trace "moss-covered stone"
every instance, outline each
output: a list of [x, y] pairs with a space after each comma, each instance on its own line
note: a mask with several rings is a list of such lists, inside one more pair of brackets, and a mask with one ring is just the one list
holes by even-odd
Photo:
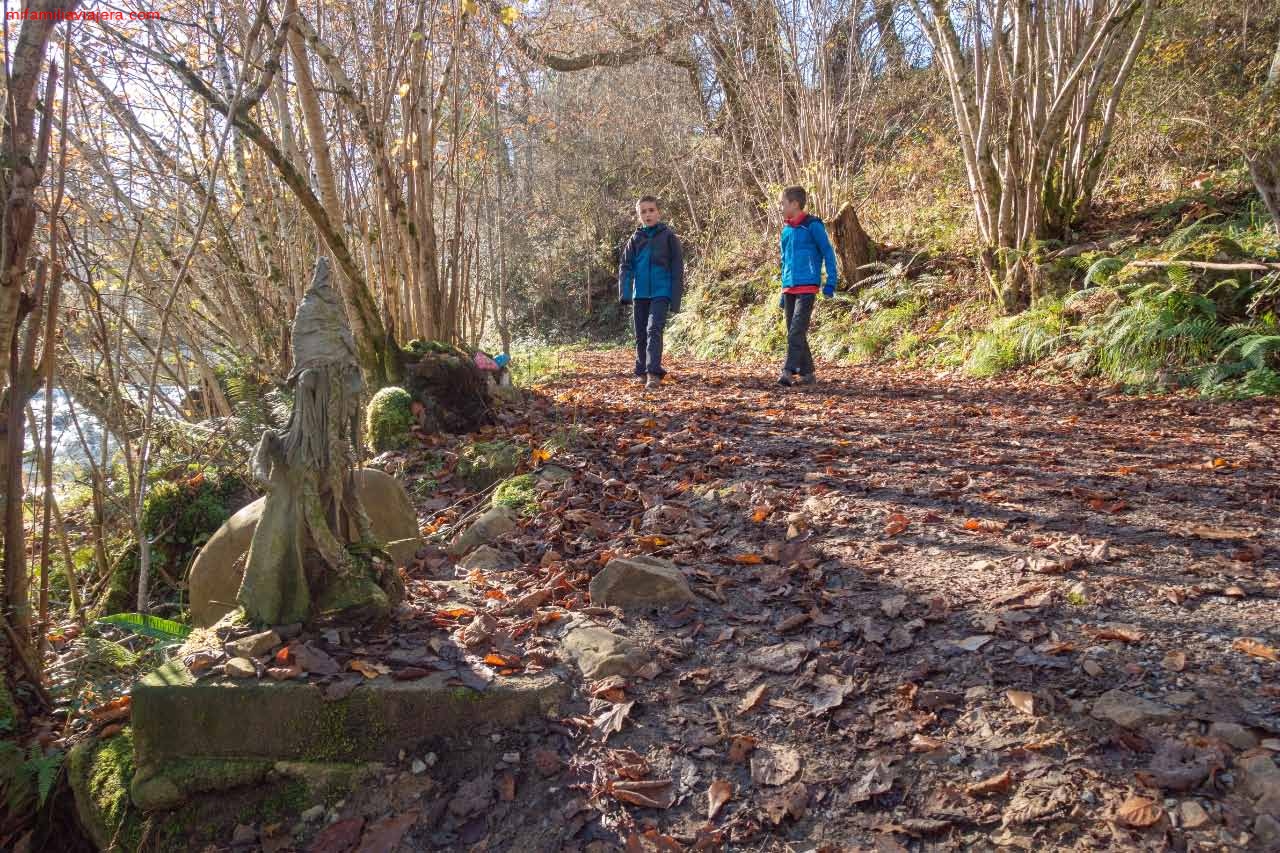
[[142, 836], [143, 820], [139, 810], [133, 807], [130, 797], [130, 786], [134, 773], [133, 739], [131, 728], [127, 727], [120, 734], [107, 740], [82, 742], [72, 749], [67, 759], [68, 777], [82, 826], [98, 848], [103, 851], [118, 851], [131, 853], [138, 849]]
[[373, 397], [366, 408], [365, 423], [365, 437], [368, 444], [376, 453], [404, 447], [414, 420], [412, 409], [413, 397], [404, 389], [393, 385], [381, 389]]
[[527, 473], [507, 479], [498, 486], [493, 495], [492, 505], [509, 507], [524, 516], [533, 516], [537, 510], [537, 504], [535, 490], [536, 479], [535, 475]]
[[484, 489], [511, 476], [517, 470], [524, 454], [517, 445], [504, 441], [476, 442], [463, 450], [457, 466], [457, 472], [470, 489], [479, 490]]
[[325, 587], [317, 602], [317, 609], [321, 614], [337, 616], [344, 620], [359, 622], [376, 622], [388, 617], [392, 605], [386, 593], [371, 577], [360, 571], [333, 578]]

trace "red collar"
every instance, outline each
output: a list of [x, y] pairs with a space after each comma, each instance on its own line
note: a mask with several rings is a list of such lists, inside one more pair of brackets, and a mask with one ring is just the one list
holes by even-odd
[[793, 227], [800, 227], [804, 222], [808, 215], [805, 211], [800, 211], [795, 217], [784, 220], [787, 224]]

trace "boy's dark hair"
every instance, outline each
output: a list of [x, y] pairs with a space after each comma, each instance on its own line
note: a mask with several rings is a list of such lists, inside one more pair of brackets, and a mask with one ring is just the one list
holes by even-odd
[[783, 198], [788, 201], [797, 202], [802, 209], [807, 206], [807, 192], [802, 186], [794, 185], [786, 187], [783, 191]]
[[639, 198], [636, 203], [636, 207], [638, 207], [642, 204], [647, 202], [652, 203], [658, 208], [661, 209], [662, 205], [658, 198], [653, 195], [644, 195]]

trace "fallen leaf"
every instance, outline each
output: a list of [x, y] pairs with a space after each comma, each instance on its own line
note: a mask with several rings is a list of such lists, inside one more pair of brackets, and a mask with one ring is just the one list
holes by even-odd
[[767, 684], [762, 683], [750, 690], [738, 706], [738, 714], [743, 715], [749, 713], [757, 708], [763, 699], [767, 689]]
[[885, 536], [895, 536], [906, 530], [910, 523], [909, 519], [901, 513], [892, 513], [887, 517], [884, 529]]
[[972, 652], [978, 650], [988, 643], [993, 637], [989, 633], [967, 637], [955, 643], [956, 646], [966, 651]]
[[360, 659], [354, 659], [348, 662], [348, 668], [353, 671], [358, 672], [366, 678], [371, 679], [377, 678], [378, 676], [390, 673], [390, 667]]
[[499, 800], [505, 802], [510, 802], [515, 800], [516, 780], [514, 774], [509, 771], [500, 774], [496, 781], [496, 786]]
[[1163, 810], [1154, 800], [1135, 795], [1129, 797], [1117, 808], [1116, 819], [1120, 824], [1136, 828], [1144, 828], [1152, 826], [1159, 822], [1164, 816]]
[[593, 731], [607, 740], [610, 735], [621, 730], [629, 713], [635, 702], [621, 702], [613, 705], [597, 717], [593, 724]]
[[1017, 690], [1007, 690], [1006, 697], [1010, 703], [1018, 710], [1029, 715], [1034, 715], [1035, 702], [1033, 693]]
[[1113, 640], [1131, 643], [1135, 643], [1141, 641], [1145, 635], [1143, 631], [1131, 626], [1123, 625], [1107, 625], [1087, 630], [1097, 640]]
[[776, 786], [788, 783], [800, 772], [800, 758], [797, 751], [788, 747], [772, 746], [755, 749], [750, 760], [751, 778], [758, 784]]
[[788, 815], [797, 820], [803, 817], [806, 813], [809, 797], [808, 790], [803, 782], [796, 782], [779, 791], [766, 794], [761, 798], [761, 807], [771, 822], [776, 826]]
[[643, 807], [665, 809], [670, 807], [674, 801], [673, 783], [671, 779], [657, 780], [616, 781], [610, 784], [608, 790], [611, 795], [622, 802]]
[[752, 521], [756, 523], [762, 523], [768, 518], [773, 511], [773, 507], [767, 504], [755, 508], [752, 515]]
[[762, 555], [758, 553], [748, 553], [744, 554], [736, 555], [731, 558], [734, 563], [742, 565], [758, 565], [763, 563], [764, 559]]
[[1233, 643], [1231, 648], [1252, 656], [1272, 661], [1280, 662], [1280, 654], [1274, 649], [1253, 638], [1245, 637], [1239, 637]]
[[728, 756], [729, 760], [733, 763], [738, 764], [745, 762], [748, 756], [755, 749], [758, 742], [755, 737], [748, 735], [736, 735], [731, 738]]
[[908, 602], [907, 596], [898, 595], [887, 598], [881, 600], [880, 605], [882, 611], [888, 618], [895, 618], [900, 615]]
[[847, 796], [850, 803], [855, 804], [862, 802], [890, 790], [896, 780], [896, 772], [885, 762], [881, 760], [874, 760], [870, 767], [848, 790]]
[[708, 820], [713, 820], [726, 803], [731, 799], [734, 791], [732, 783], [726, 780], [718, 779], [712, 781], [708, 790]]
[[1171, 651], [1164, 656], [1162, 660], [1162, 666], [1166, 669], [1176, 672], [1180, 672], [1185, 669], [1187, 661], [1187, 657], [1185, 653], [1181, 651]]
[[968, 795], [976, 797], [1005, 792], [1011, 787], [1013, 779], [1011, 771], [1005, 770], [1004, 772], [969, 785], [964, 789]]
[[360, 816], [342, 820], [328, 826], [315, 836], [308, 848], [308, 853], [345, 853], [353, 848], [360, 839], [365, 821]]
[[417, 810], [412, 810], [396, 815], [390, 815], [369, 826], [365, 831], [360, 844], [354, 853], [391, 853], [398, 848], [403, 837], [418, 819], [420, 814]]

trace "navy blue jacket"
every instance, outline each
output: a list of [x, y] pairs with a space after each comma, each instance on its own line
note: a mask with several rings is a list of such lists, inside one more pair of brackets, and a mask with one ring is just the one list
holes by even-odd
[[638, 228], [629, 238], [621, 254], [618, 276], [619, 300], [625, 303], [637, 299], [669, 298], [671, 312], [679, 311], [684, 276], [682, 248], [676, 235], [665, 223], [659, 222], [653, 226]]

